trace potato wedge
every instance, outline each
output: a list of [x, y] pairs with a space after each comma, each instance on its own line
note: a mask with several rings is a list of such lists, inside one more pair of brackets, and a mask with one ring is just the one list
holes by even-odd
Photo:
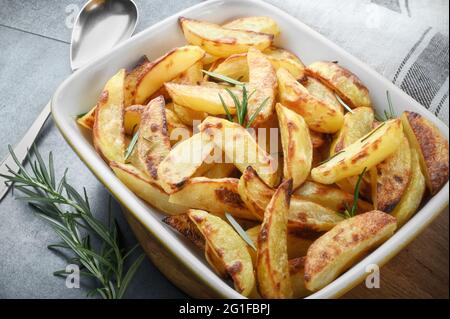
[[222, 261], [218, 255], [216, 253], [210, 246], [211, 245], [205, 245], [205, 258], [210, 266], [211, 266], [216, 273], [216, 274], [222, 278], [226, 278], [228, 277], [228, 273]]
[[165, 110], [165, 105], [164, 98], [161, 96], [150, 101], [141, 116], [141, 121], [139, 127], [138, 139], [136, 145], [137, 157], [138, 161], [135, 163], [137, 168], [146, 173], [154, 180], [158, 180], [158, 166], [170, 152], [171, 148]]
[[309, 175], [311, 169], [313, 149], [308, 127], [302, 116], [285, 107], [279, 103], [276, 104], [276, 111], [278, 116], [284, 160], [283, 167], [283, 175], [285, 179], [293, 179], [293, 188], [295, 189], [303, 183]]
[[93, 129], [93, 140], [94, 146], [97, 151], [107, 162], [111, 161], [124, 162], [125, 158], [125, 137], [123, 121], [124, 105], [124, 92], [125, 70], [122, 69], [108, 81], [105, 86], [97, 104]]
[[235, 54], [228, 57], [223, 61], [219, 63], [211, 69], [211, 71], [243, 82], [249, 82], [249, 69], [247, 61], [247, 53], [241, 53], [239, 54]]
[[140, 124], [141, 120], [141, 116], [147, 106], [143, 105], [131, 105], [125, 108], [124, 117], [124, 125], [125, 133], [130, 136], [133, 136], [134, 134], [137, 130]]
[[397, 136], [401, 136], [403, 130], [401, 121], [398, 119], [384, 122], [376, 128], [366, 135], [347, 147], [323, 164], [311, 170], [311, 175], [314, 181], [324, 184], [331, 184], [350, 176], [355, 176], [361, 173], [365, 167], [369, 169], [381, 162], [396, 151], [401, 141]]
[[[294, 231], [288, 229], [287, 234], [287, 248], [288, 258], [290, 259], [305, 256], [309, 247], [313, 242], [315, 240], [308, 238], [304, 238], [298, 234]], [[254, 243], [257, 243], [258, 238], [260, 231], [261, 227], [262, 226], [258, 225], [253, 227], [246, 230], [247, 234]]]
[[171, 146], [174, 147], [178, 143], [192, 136], [192, 128], [182, 123], [178, 116], [170, 109], [166, 107], [165, 113], [166, 115], [167, 124], [170, 142]]
[[131, 71], [127, 73], [125, 80], [124, 97], [124, 101], [125, 107], [131, 106], [131, 105], [135, 104], [135, 97], [136, 89], [138, 85], [140, 76], [145, 73], [145, 69], [151, 63], [147, 57], [143, 55], [136, 65]]
[[233, 164], [229, 163], [213, 163], [212, 167], [206, 171], [203, 175], [205, 177], [213, 179], [221, 178], [230, 177], [231, 174], [236, 171], [236, 167]]
[[212, 55], [206, 52], [205, 53], [205, 54], [201, 61], [204, 66], [208, 66], [212, 64], [218, 60], [221, 59], [220, 57]]
[[264, 218], [259, 235], [257, 245], [257, 267], [256, 272], [258, 281], [259, 291], [263, 298], [279, 299], [282, 298], [291, 298], [293, 294], [292, 288], [289, 276], [289, 272], [287, 248], [287, 226], [291, 193], [292, 191], [292, 180], [287, 180], [281, 184], [274, 194], [264, 213]]
[[187, 211], [188, 207], [175, 204], [169, 202], [169, 197], [157, 184], [150, 180], [147, 176], [132, 165], [115, 162], [110, 162], [110, 166], [118, 178], [135, 194], [149, 204], [166, 214], [173, 215], [181, 214]]
[[421, 170], [420, 165], [420, 157], [416, 149], [411, 149], [411, 177], [409, 181], [408, 185], [400, 201], [392, 212], [391, 215], [395, 217], [397, 220], [398, 227], [403, 226], [413, 215], [419, 207], [424, 195], [426, 189], [426, 185], [425, 178]]
[[[217, 87], [194, 85], [188, 85], [172, 83], [165, 83], [165, 86], [174, 103], [200, 112], [205, 112], [214, 115], [227, 115], [219, 97], [221, 95], [231, 114], [235, 114], [236, 110], [233, 100], [227, 91], [221, 87]], [[232, 92], [241, 100], [242, 93], [240, 90], [232, 89]]]
[[420, 162], [422, 170], [425, 176], [427, 186], [431, 194], [435, 194], [448, 182], [449, 176], [449, 146], [448, 142], [436, 126], [421, 115], [413, 112], [406, 111], [401, 116], [406, 135], [412, 147], [418, 151], [420, 156]]
[[340, 223], [330, 231], [326, 233], [313, 243], [308, 250], [305, 265], [305, 276], [306, 288], [311, 291], [316, 291], [324, 287], [330, 283], [362, 257], [366, 252], [376, 247], [393, 235], [397, 226], [395, 218], [385, 213], [378, 211], [371, 211], [348, 219]]
[[221, 216], [226, 212], [228, 212], [236, 217], [245, 219], [256, 220], [256, 219], [247, 208], [240, 197], [238, 190], [238, 186], [239, 180], [234, 178], [228, 178], [212, 179], [204, 177], [193, 177], [187, 181], [181, 189], [176, 192], [171, 194], [169, 201], [175, 204], [181, 204], [196, 209], [206, 210], [211, 213]]
[[345, 218], [342, 215], [335, 211], [311, 201], [301, 199], [296, 197], [291, 197], [291, 204], [288, 217], [288, 227], [294, 231], [303, 232], [306, 234], [312, 234], [330, 230]]
[[134, 91], [131, 87], [131, 93], [129, 94], [133, 97], [129, 103], [132, 104], [143, 104], [147, 102], [152, 95], [154, 93], [163, 86], [164, 83], [170, 81], [188, 69], [197, 62], [202, 59], [205, 53], [202, 49], [196, 46], [182, 46], [184, 47], [175, 48], [153, 62], [149, 62], [144, 65], [136, 76], [136, 85]]
[[351, 108], [364, 107], [371, 107], [372, 105], [368, 90], [357, 76], [345, 68], [333, 62], [320, 61], [311, 64], [306, 69], [306, 74], [319, 80], [331, 89]]
[[[314, 202], [330, 209], [336, 212], [343, 212], [348, 207], [352, 207], [354, 200], [353, 194], [348, 193], [338, 188], [317, 183], [310, 181], [306, 181], [301, 187], [294, 191], [293, 196], [297, 197], [301, 199]], [[357, 212], [362, 213], [373, 210], [373, 205], [360, 199], [358, 201]]]
[[198, 228], [205, 238], [207, 244], [212, 250], [221, 260], [224, 267], [233, 281], [236, 290], [244, 296], [248, 296], [255, 287], [255, 277], [253, 271], [253, 266], [251, 257], [249, 253], [245, 242], [234, 230], [230, 225], [220, 218], [203, 211], [190, 209], [188, 213], [189, 218], [196, 224]]
[[208, 115], [208, 113], [194, 110], [174, 103], [173, 106], [173, 110], [174, 112], [183, 124], [193, 127], [195, 123], [200, 124], [200, 122], [204, 120]]
[[82, 126], [88, 129], [92, 129], [94, 124], [95, 118], [96, 104], [95, 106], [91, 108], [88, 112], [78, 118], [77, 119], [77, 123]]
[[295, 79], [300, 80], [305, 77], [305, 67], [302, 61], [296, 56], [292, 53], [286, 50], [276, 47], [272, 46], [263, 51], [263, 52], [268, 58], [276, 70], [283, 68], [287, 70]]
[[159, 177], [159, 181], [163, 189], [169, 194], [175, 192], [181, 188], [191, 176], [193, 176], [197, 170], [214, 149], [214, 144], [200, 132], [191, 137], [179, 143], [171, 150], [169, 154], [159, 165], [157, 173]]
[[170, 82], [172, 82], [182, 84], [192, 84], [196, 85], [200, 84], [203, 80], [203, 73], [202, 71], [203, 67], [203, 63], [200, 61], [198, 61], [195, 63], [190, 67], [186, 70], [181, 73], [175, 78]]
[[278, 166], [276, 159], [267, 154], [256, 142], [249, 132], [237, 123], [233, 123], [227, 120], [210, 116], [203, 121], [199, 128], [202, 133], [220, 149], [224, 152], [227, 161], [232, 163], [243, 173], [248, 166], [253, 167], [263, 181], [270, 186], [275, 186], [278, 182], [279, 176], [277, 172]]
[[275, 103], [275, 97], [277, 85], [277, 80], [275, 71], [269, 60], [258, 49], [250, 48], [247, 54], [247, 62], [249, 70], [249, 80], [248, 91], [253, 93], [249, 99], [248, 103], [247, 118], [246, 117], [247, 122], [257, 111], [257, 115], [256, 117], [251, 125], [253, 127], [259, 127], [270, 119], [274, 115], [275, 111], [274, 107]]
[[306, 297], [312, 293], [306, 288], [304, 277], [304, 266], [306, 259], [304, 256], [296, 258], [289, 260], [289, 270], [291, 285], [293, 289], [293, 298], [302, 298]]
[[379, 164], [374, 167], [371, 171], [372, 187], [372, 199], [375, 209], [388, 213], [390, 213], [396, 206], [399, 202], [407, 187], [411, 176], [411, 153], [409, 143], [403, 133], [402, 136], [396, 137], [402, 140], [396, 151]]
[[182, 214], [166, 216], [162, 221], [170, 226], [176, 230], [201, 250], [205, 250], [205, 241], [204, 237], [197, 227], [190, 219], [186, 212]]
[[273, 35], [249, 31], [226, 29], [216, 24], [179, 17], [179, 21], [184, 35], [188, 43], [199, 46], [209, 54], [220, 57], [227, 57], [234, 54], [247, 52], [250, 47], [254, 47], [260, 50], [263, 50], [270, 46], [273, 40]]
[[[318, 132], [329, 133], [333, 133], [340, 129], [343, 124], [343, 114], [342, 107], [332, 102], [333, 96], [323, 88], [321, 95], [317, 94], [317, 83], [314, 90], [311, 92], [301, 84], [284, 68], [277, 69], [277, 75], [279, 90], [279, 99], [282, 104], [303, 116], [310, 129]], [[313, 79], [310, 83], [315, 83]], [[317, 96], [313, 95], [314, 92]]]
[[252, 17], [247, 17], [236, 19], [222, 25], [223, 28], [237, 30], [251, 31], [261, 33], [272, 34], [270, 35], [277, 36], [280, 32], [277, 22], [272, 19], [268, 17], [262, 16], [250, 16]]

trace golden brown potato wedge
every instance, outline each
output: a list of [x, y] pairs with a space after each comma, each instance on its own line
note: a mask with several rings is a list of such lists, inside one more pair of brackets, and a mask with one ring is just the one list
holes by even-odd
[[331, 230], [323, 235], [311, 245], [308, 251], [305, 264], [305, 280], [307, 289], [311, 291], [316, 291], [324, 287], [330, 283], [342, 273], [356, 262], [368, 251], [376, 247], [393, 235], [397, 226], [395, 218], [385, 213], [378, 211], [371, 211], [348, 219], [340, 223]]
[[397, 119], [384, 122], [376, 128], [366, 135], [350, 145], [321, 165], [312, 169], [311, 174], [314, 181], [324, 184], [331, 184], [348, 177], [360, 174], [365, 168], [369, 169], [381, 162], [396, 151], [401, 141], [397, 136], [401, 136], [403, 130], [401, 121]]
[[220, 57], [212, 55], [206, 52], [205, 53], [205, 54], [201, 61], [204, 66], [209, 66], [218, 60], [221, 59]]
[[276, 70], [283, 68], [287, 70], [295, 79], [300, 80], [305, 76], [305, 67], [302, 61], [295, 55], [287, 50], [272, 46], [268, 48], [262, 52], [267, 56]]
[[125, 133], [128, 135], [133, 136], [134, 134], [137, 130], [140, 124], [141, 118], [142, 113], [143, 113], [147, 106], [143, 105], [131, 105], [125, 108], [124, 117], [124, 125]]
[[256, 219], [247, 208], [240, 197], [238, 190], [238, 184], [239, 180], [234, 178], [228, 178], [212, 179], [204, 177], [193, 177], [187, 181], [181, 189], [170, 195], [170, 203], [179, 204], [193, 208], [206, 210], [211, 213], [221, 216], [226, 212], [228, 212], [234, 216], [240, 218], [253, 220]]
[[[306, 181], [301, 187], [294, 191], [293, 195], [301, 199], [314, 202], [330, 209], [336, 212], [343, 212], [348, 207], [352, 207], [354, 200], [354, 195], [346, 192], [338, 188], [309, 181]], [[360, 199], [358, 201], [357, 212], [362, 213], [373, 210], [373, 205]]]
[[211, 178], [221, 178], [230, 177], [231, 174], [236, 171], [236, 167], [233, 164], [229, 163], [213, 163], [212, 167], [209, 168], [203, 175], [204, 177]]
[[170, 82], [172, 82], [182, 84], [200, 84], [203, 80], [203, 73], [202, 71], [203, 67], [203, 63], [200, 61], [198, 61], [195, 63], [190, 67], [186, 70], [181, 73], [175, 78]]
[[256, 171], [261, 179], [269, 186], [275, 186], [278, 182], [279, 176], [277, 171], [278, 165], [275, 158], [271, 156], [257, 144], [255, 140], [248, 131], [238, 124], [227, 120], [210, 116], [203, 121], [199, 128], [201, 132], [207, 136], [220, 149], [224, 152], [227, 161], [232, 163], [243, 173], [248, 166], [252, 166]]
[[155, 183], [149, 179], [146, 175], [130, 164], [124, 164], [116, 162], [110, 162], [110, 166], [118, 178], [134, 193], [139, 197], [154, 207], [167, 214], [172, 215], [181, 214], [187, 211], [187, 207], [175, 204], [169, 203], [169, 196]]
[[124, 106], [124, 93], [125, 71], [126, 70], [122, 69], [108, 81], [105, 86], [97, 104], [93, 129], [93, 142], [96, 150], [107, 162], [111, 161], [124, 162], [125, 158], [125, 136], [123, 120]]
[[211, 248], [215, 255], [219, 257], [224, 267], [229, 275], [233, 280], [236, 290], [244, 296], [248, 296], [255, 287], [255, 277], [253, 271], [253, 267], [252, 260], [245, 242], [234, 230], [230, 225], [220, 218], [204, 211], [191, 209], [187, 212], [189, 217], [196, 225], [205, 238], [207, 245]]
[[247, 52], [250, 47], [254, 47], [260, 50], [263, 50], [270, 46], [273, 40], [273, 35], [250, 31], [226, 29], [216, 24], [179, 17], [179, 21], [184, 35], [188, 43], [199, 46], [209, 54], [220, 57], [227, 57], [234, 54]]
[[306, 288], [304, 277], [304, 266], [306, 259], [303, 255], [302, 257], [295, 258], [289, 260], [289, 271], [291, 284], [293, 291], [293, 298], [304, 298], [312, 293]]
[[131, 71], [126, 74], [125, 82], [124, 95], [124, 99], [125, 99], [124, 103], [126, 107], [133, 105], [135, 100], [135, 96], [136, 90], [140, 76], [145, 72], [145, 68], [151, 63], [147, 57], [143, 55], [136, 65]]
[[197, 170], [203, 163], [205, 159], [209, 156], [214, 147], [214, 143], [213, 143], [201, 133], [197, 133], [191, 137], [179, 143], [171, 150], [169, 154], [160, 164], [157, 172], [161, 186], [166, 192], [170, 194], [180, 189], [190, 177], [194, 175]]
[[293, 188], [295, 189], [303, 183], [309, 175], [311, 169], [313, 149], [308, 127], [302, 116], [285, 107], [279, 103], [276, 104], [276, 111], [278, 116], [284, 161], [283, 166], [283, 175], [285, 179], [293, 179]]
[[166, 115], [167, 124], [170, 142], [171, 146], [174, 147], [178, 143], [192, 136], [192, 128], [182, 123], [178, 116], [176, 115], [174, 111], [166, 107], [165, 113]]
[[292, 181], [289, 180], [282, 183], [275, 192], [264, 214], [264, 219], [260, 231], [257, 244], [257, 267], [256, 272], [258, 281], [259, 291], [263, 298], [291, 298], [293, 294], [291, 283], [289, 277], [289, 272], [287, 248], [287, 226], [289, 210], [290, 198], [292, 190]]
[[307, 234], [312, 234], [330, 230], [345, 218], [342, 215], [335, 211], [311, 201], [301, 199], [293, 196], [291, 202], [288, 219], [289, 219], [288, 226], [294, 231], [303, 232]]
[[406, 135], [412, 147], [419, 152], [422, 171], [425, 176], [427, 186], [431, 194], [435, 194], [448, 182], [449, 176], [449, 146], [448, 142], [436, 126], [418, 113], [405, 111], [401, 116]]
[[303, 116], [310, 129], [318, 132], [329, 133], [333, 133], [340, 129], [343, 124], [343, 111], [341, 106], [336, 104], [333, 100], [333, 95], [328, 92], [326, 88], [322, 87], [321, 96], [317, 92], [317, 88], [318, 84], [311, 79], [315, 86], [311, 92], [294, 78], [286, 69], [281, 68], [277, 70], [277, 75], [279, 90], [279, 99], [282, 104]]
[[228, 273], [222, 261], [215, 251], [207, 244], [205, 247], [205, 258], [210, 266], [211, 266], [216, 273], [218, 275], [223, 278], [227, 278], [228, 277]]
[[241, 53], [239, 54], [235, 54], [228, 57], [224, 60], [213, 67], [211, 71], [231, 78], [243, 82], [249, 82], [249, 69], [247, 61], [247, 53]]
[[406, 137], [403, 135], [396, 137], [402, 140], [396, 151], [379, 164], [374, 167], [371, 171], [372, 187], [372, 199], [375, 209], [388, 213], [390, 213], [396, 206], [399, 202], [407, 187], [411, 176], [411, 153], [409, 143]]
[[[234, 114], [236, 110], [233, 100], [227, 91], [220, 87], [215, 87], [199, 85], [190, 85], [171, 83], [165, 83], [165, 86], [174, 103], [191, 109], [195, 111], [204, 112], [214, 115], [226, 115], [226, 112], [221, 102], [219, 95], [222, 97], [231, 114]], [[240, 90], [232, 89], [231, 91], [241, 100], [242, 93]]]
[[174, 112], [183, 124], [193, 127], [195, 123], [200, 124], [200, 122], [204, 120], [208, 115], [208, 113], [199, 111], [196, 111], [187, 107], [186, 107], [173, 103], [173, 110]]
[[[275, 103], [275, 97], [277, 85], [277, 80], [275, 71], [269, 60], [258, 49], [250, 48], [247, 54], [247, 62], [249, 70], [249, 81], [248, 90], [252, 94], [248, 101], [247, 122], [257, 111], [257, 115], [251, 125], [253, 127], [259, 127], [270, 119], [273, 115], [275, 111], [274, 107]], [[263, 108], [260, 107], [264, 103]]]
[[371, 107], [372, 105], [368, 90], [357, 76], [345, 68], [333, 62], [320, 61], [311, 64], [306, 69], [306, 74], [319, 80], [339, 95], [339, 96], [350, 108], [365, 107]]
[[392, 212], [392, 216], [396, 217], [398, 226], [399, 227], [403, 226], [413, 215], [419, 207], [425, 192], [426, 188], [425, 178], [421, 170], [420, 165], [420, 158], [418, 153], [415, 149], [411, 149], [411, 177], [409, 181], [408, 185], [400, 201]]
[[163, 222], [167, 224], [176, 230], [184, 236], [191, 242], [201, 250], [205, 250], [205, 240], [202, 234], [194, 223], [190, 219], [186, 212], [182, 214], [167, 216], [163, 218]]
[[150, 101], [141, 116], [141, 121], [139, 127], [138, 139], [136, 145], [137, 158], [138, 160], [135, 164], [137, 168], [146, 173], [154, 180], [158, 180], [157, 170], [159, 165], [169, 153], [171, 149], [171, 147], [165, 111], [165, 105], [164, 98], [161, 96]]
[[280, 32], [277, 22], [271, 18], [263, 16], [252, 16], [250, 17], [246, 17], [233, 20], [222, 25], [223, 28], [237, 30], [251, 31], [261, 33], [271, 34], [276, 37]]

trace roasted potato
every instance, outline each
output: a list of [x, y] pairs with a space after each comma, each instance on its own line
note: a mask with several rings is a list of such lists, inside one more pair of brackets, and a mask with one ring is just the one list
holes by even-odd
[[186, 212], [182, 214], [174, 215], [167, 216], [163, 218], [163, 222], [167, 224], [176, 230], [185, 237], [202, 251], [206, 249], [205, 240], [202, 234], [194, 223], [190, 219]]
[[247, 17], [236, 19], [222, 25], [223, 28], [237, 30], [251, 31], [261, 33], [272, 34], [270, 35], [277, 36], [280, 32], [277, 22], [272, 19], [268, 17], [262, 16], [254, 16], [252, 17]]
[[192, 128], [182, 123], [178, 116], [170, 109], [166, 107], [165, 113], [166, 115], [167, 124], [170, 142], [171, 146], [173, 147], [180, 142], [192, 136]]
[[399, 119], [395, 119], [384, 122], [376, 128], [366, 135], [344, 149], [326, 162], [319, 166], [312, 169], [311, 174], [314, 181], [325, 184], [331, 184], [350, 176], [355, 176], [359, 174], [366, 168], [370, 169], [381, 162], [396, 151], [401, 141], [398, 137], [402, 135], [402, 124]]
[[391, 214], [392, 216], [396, 217], [398, 226], [400, 227], [404, 225], [413, 215], [417, 210], [421, 202], [425, 192], [426, 188], [425, 178], [421, 170], [420, 165], [420, 158], [417, 150], [413, 149], [411, 151], [411, 177], [409, 181], [408, 185], [402, 197]]
[[307, 178], [311, 169], [313, 149], [308, 127], [302, 116], [285, 107], [279, 103], [276, 104], [276, 111], [278, 116], [284, 161], [283, 166], [283, 175], [285, 179], [293, 179], [293, 188], [295, 189], [301, 185]]
[[105, 86], [97, 104], [95, 115], [95, 119], [93, 127], [93, 141], [95, 148], [100, 155], [108, 162], [112, 161], [121, 162], [125, 162], [125, 136], [123, 120], [124, 106], [124, 92], [125, 70], [122, 69], [108, 81]]
[[306, 288], [311, 291], [316, 291], [324, 287], [330, 283], [356, 262], [368, 251], [376, 247], [393, 235], [397, 226], [395, 217], [379, 211], [371, 211], [351, 218], [341, 222], [331, 230], [323, 235], [312, 244], [308, 250], [305, 265], [305, 276]]
[[230, 177], [231, 174], [236, 171], [236, 166], [235, 168], [234, 164], [228, 163], [213, 163], [213, 165], [202, 175], [205, 177], [213, 179], [221, 178]]
[[302, 61], [296, 56], [292, 53], [286, 50], [276, 47], [272, 46], [263, 51], [263, 52], [268, 58], [276, 70], [283, 68], [287, 70], [295, 79], [300, 80], [304, 77], [305, 73], [305, 67]]
[[250, 31], [227, 29], [216, 24], [189, 19], [180, 17], [179, 20], [184, 35], [188, 43], [199, 46], [209, 54], [220, 57], [227, 57], [234, 54], [247, 52], [251, 46], [261, 50], [263, 50], [269, 47], [272, 43], [273, 39], [273, 35]]
[[243, 82], [249, 82], [249, 69], [247, 61], [247, 53], [241, 53], [239, 54], [234, 54], [228, 57], [224, 60], [211, 68], [211, 71]]
[[173, 103], [173, 110], [174, 112], [183, 124], [193, 127], [195, 123], [199, 124], [202, 121], [208, 116], [208, 113], [199, 111], [196, 111], [187, 107], [186, 107]]
[[255, 284], [255, 277], [253, 271], [253, 267], [252, 260], [245, 242], [234, 230], [230, 225], [220, 218], [201, 210], [194, 210], [192, 209], [187, 212], [189, 217], [196, 225], [205, 238], [207, 245], [211, 248], [215, 255], [219, 257], [224, 267], [229, 275], [233, 280], [235, 289], [244, 296], [248, 296], [253, 291]]
[[92, 129], [94, 124], [95, 118], [96, 106], [98, 105], [96, 105], [90, 109], [91, 110], [81, 116], [77, 119], [77, 123], [82, 126], [88, 129]]
[[129, 189], [146, 202], [163, 212], [169, 215], [181, 214], [187, 211], [188, 207], [175, 204], [169, 202], [169, 196], [157, 184], [152, 181], [143, 173], [130, 164], [126, 164], [115, 162], [110, 162], [110, 166], [116, 175]]
[[333, 97], [325, 86], [320, 96], [318, 93], [317, 84], [311, 92], [301, 84], [284, 68], [277, 69], [277, 75], [279, 90], [279, 99], [282, 104], [303, 116], [310, 129], [318, 132], [329, 133], [333, 133], [340, 129], [343, 124], [343, 111], [341, 106], [332, 101]]
[[223, 278], [227, 278], [228, 277], [228, 273], [223, 262], [214, 250], [209, 245], [205, 245], [205, 258], [210, 266], [211, 266], [216, 273], [218, 275]]
[[319, 80], [331, 89], [351, 108], [364, 107], [371, 107], [372, 105], [368, 90], [358, 77], [345, 68], [333, 62], [320, 61], [310, 64], [306, 69], [306, 74]]
[[125, 108], [124, 117], [124, 125], [125, 133], [128, 135], [133, 136], [136, 131], [137, 131], [141, 121], [141, 116], [144, 111], [147, 107], [144, 105], [131, 105]]
[[403, 135], [396, 137], [402, 140], [396, 151], [379, 164], [374, 167], [371, 171], [372, 187], [372, 199], [375, 209], [388, 213], [390, 213], [396, 206], [399, 202], [407, 187], [411, 176], [411, 153], [409, 143], [406, 137]]
[[204, 177], [193, 177], [188, 180], [180, 190], [170, 195], [169, 202], [186, 206], [197, 209], [202, 209], [214, 214], [222, 216], [226, 211], [236, 217], [245, 219], [256, 220], [252, 213], [247, 208], [241, 198], [238, 191], [238, 184], [239, 180], [234, 178], [228, 178], [212, 179]]
[[203, 67], [203, 63], [200, 61], [198, 61], [195, 63], [190, 67], [186, 70], [181, 73], [175, 78], [170, 82], [172, 82], [182, 84], [200, 84], [203, 80], [203, 73], [202, 71]]
[[179, 143], [171, 150], [169, 154], [159, 165], [157, 173], [159, 178], [159, 182], [163, 189], [169, 194], [177, 191], [185, 184], [190, 177], [194, 175], [197, 170], [212, 151], [215, 145], [201, 133], [197, 133], [190, 138]]
[[448, 182], [449, 176], [449, 146], [448, 142], [435, 125], [419, 114], [407, 111], [402, 114], [402, 121], [406, 135], [412, 147], [418, 151], [420, 156], [420, 162], [422, 170], [425, 176], [427, 186], [431, 194], [435, 194]]
[[290, 198], [292, 190], [292, 181], [289, 180], [282, 183], [275, 192], [271, 200], [264, 213], [264, 219], [260, 231], [257, 244], [257, 267], [256, 271], [258, 282], [259, 291], [263, 298], [292, 298], [293, 292], [289, 276], [289, 272], [287, 248], [287, 226], [289, 210]]
[[311, 201], [301, 199], [293, 196], [291, 199], [291, 203], [288, 218], [289, 220], [288, 225], [290, 229], [308, 234], [313, 233], [318, 233], [332, 229], [335, 226], [345, 218], [337, 212]]
[[312, 293], [307, 289], [306, 289], [304, 277], [304, 265], [306, 258], [304, 256], [296, 258], [289, 260], [289, 271], [291, 284], [293, 291], [293, 298], [304, 298]]
[[258, 145], [250, 133], [237, 123], [233, 123], [224, 119], [213, 117], [207, 117], [202, 123], [199, 128], [201, 132], [207, 136], [219, 148], [224, 152], [227, 161], [231, 162], [243, 173], [248, 166], [251, 166], [255, 169], [259, 176], [267, 185], [272, 186], [277, 185], [279, 176], [277, 173], [278, 163]]
[[135, 96], [136, 90], [141, 74], [145, 74], [145, 68], [151, 63], [147, 57], [148, 56], [142, 56], [141, 58], [132, 70], [126, 74], [125, 82], [124, 95], [124, 101], [125, 107], [131, 106], [131, 105], [135, 104]]

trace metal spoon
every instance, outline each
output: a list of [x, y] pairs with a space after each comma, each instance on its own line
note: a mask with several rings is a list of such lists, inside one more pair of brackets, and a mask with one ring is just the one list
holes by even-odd
[[[134, 31], [138, 20], [138, 12], [137, 7], [132, 0], [90, 0], [83, 7], [77, 17], [72, 33], [70, 52], [71, 67], [73, 71], [81, 67], [94, 58], [99, 56], [108, 51], [120, 42], [130, 37]], [[17, 158], [20, 162], [24, 161], [28, 152], [51, 112], [50, 101], [44, 108], [21, 140], [14, 148], [14, 152]], [[0, 174], [8, 174], [8, 167], [16, 171], [18, 168], [12, 156], [8, 155], [2, 161], [0, 165]], [[8, 191], [10, 185], [5, 185], [5, 179], [0, 176], [0, 202]]]

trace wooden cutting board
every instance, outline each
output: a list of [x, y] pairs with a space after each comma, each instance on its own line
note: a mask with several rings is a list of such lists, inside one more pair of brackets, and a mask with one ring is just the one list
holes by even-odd
[[449, 212], [448, 206], [425, 231], [400, 253], [380, 269], [380, 289], [367, 289], [364, 282], [343, 296], [343, 298], [443, 298], [449, 298]]

